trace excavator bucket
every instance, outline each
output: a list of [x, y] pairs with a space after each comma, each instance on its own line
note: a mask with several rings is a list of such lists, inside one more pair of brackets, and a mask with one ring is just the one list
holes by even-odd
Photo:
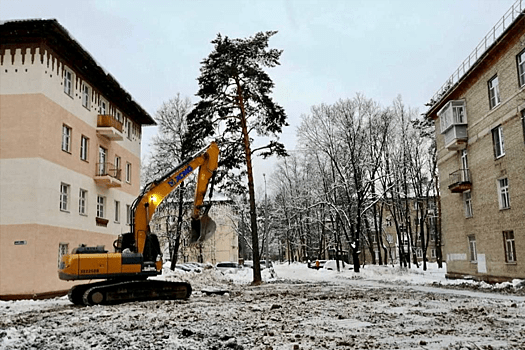
[[216, 223], [206, 214], [199, 219], [191, 219], [191, 236], [190, 243], [202, 242], [208, 239], [215, 233], [216, 229]]

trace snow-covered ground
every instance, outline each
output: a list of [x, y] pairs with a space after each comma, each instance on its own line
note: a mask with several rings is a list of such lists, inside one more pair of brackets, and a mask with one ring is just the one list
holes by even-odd
[[[409, 270], [388, 266], [364, 266], [359, 274], [347, 269], [341, 272], [309, 269], [305, 264], [283, 263], [262, 271], [264, 284], [251, 287], [252, 270], [248, 268], [223, 272], [210, 268], [200, 272], [166, 271], [162, 278], [189, 281], [195, 290], [190, 299], [182, 301], [156, 301], [110, 306], [78, 307], [70, 304], [66, 297], [48, 300], [0, 302], [0, 349], [262, 349], [266, 350], [289, 349], [525, 349], [525, 282], [517, 281], [493, 286], [471, 281], [449, 281], [444, 278], [445, 271], [431, 263], [427, 272], [414, 268]], [[208, 295], [200, 291], [212, 289], [228, 291], [223, 295]]]

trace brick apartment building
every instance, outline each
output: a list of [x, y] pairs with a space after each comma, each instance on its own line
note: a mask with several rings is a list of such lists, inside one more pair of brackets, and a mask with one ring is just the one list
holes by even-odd
[[140, 107], [109, 73], [104, 70], [56, 20], [25, 20], [0, 22], [0, 281], [0, 298], [30, 297], [71, 288], [72, 282], [59, 281], [57, 272], [59, 257], [81, 243], [111, 247], [117, 235], [128, 231], [129, 207], [139, 192], [141, 126], [156, 124], [150, 115]]
[[447, 276], [451, 278], [463, 278], [472, 276], [476, 279], [495, 282], [517, 278], [525, 279], [525, 46], [525, 17], [522, 3], [518, 0], [481, 42], [455, 73], [431, 100], [427, 116], [435, 120], [441, 193], [442, 227], [447, 265]]

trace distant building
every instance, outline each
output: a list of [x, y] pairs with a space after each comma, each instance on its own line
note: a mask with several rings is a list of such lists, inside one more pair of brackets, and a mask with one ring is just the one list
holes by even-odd
[[[216, 223], [216, 230], [214, 234], [208, 237], [201, 243], [191, 243], [189, 238], [190, 236], [190, 221], [188, 216], [192, 209], [190, 203], [185, 203], [186, 217], [183, 221], [181, 232], [180, 246], [178, 253], [177, 263], [190, 262], [198, 262], [215, 264], [219, 262], [238, 262], [239, 258], [239, 244], [238, 235], [236, 230], [237, 220], [231, 201], [223, 195], [216, 193], [212, 200], [212, 205], [208, 215]], [[165, 260], [169, 259], [171, 246], [169, 242], [171, 237], [173, 243], [176, 237], [178, 210], [177, 202], [170, 206], [170, 203], [165, 203], [162, 207], [158, 209], [151, 221], [152, 232], [158, 235], [162, 247]]]
[[[419, 262], [423, 262], [424, 246], [427, 246], [426, 255], [427, 262], [436, 262], [440, 253], [440, 244], [439, 229], [437, 223], [436, 199], [432, 197], [418, 200], [411, 198], [407, 201], [403, 199], [399, 201], [397, 210], [392, 210], [393, 204], [392, 200], [376, 204], [378, 213], [382, 210], [382, 222], [379, 227], [381, 233], [378, 237], [373, 226], [372, 218], [370, 218], [371, 231], [364, 235], [361, 250], [361, 261], [367, 263], [379, 263], [380, 253], [383, 264], [391, 264], [400, 262], [399, 258], [403, 252], [413, 263], [415, 258]], [[422, 231], [424, 236], [424, 242], [421, 238]], [[371, 252], [375, 255], [372, 259]], [[395, 218], [393, 212], [397, 214]]]
[[139, 192], [141, 126], [155, 124], [151, 116], [138, 105], [110, 74], [106, 72], [56, 20], [24, 20], [0, 22], [0, 280], [0, 298], [32, 297], [70, 288], [72, 283], [58, 280], [58, 263], [61, 256], [80, 244], [105, 245], [109, 251], [117, 235], [128, 230], [130, 205]]
[[442, 227], [447, 263], [447, 277], [454, 278], [474, 277], [475, 279], [496, 282], [525, 277], [525, 40], [525, 19], [521, 2], [517, 1], [482, 41], [454, 74], [431, 100], [427, 117], [435, 120], [441, 193]]

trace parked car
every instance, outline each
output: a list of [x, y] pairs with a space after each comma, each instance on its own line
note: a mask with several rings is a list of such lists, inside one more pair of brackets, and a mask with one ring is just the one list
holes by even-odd
[[223, 273], [236, 273], [239, 269], [243, 268], [241, 267], [243, 266], [235, 262], [221, 262], [216, 264], [215, 268]]
[[[332, 270], [337, 271], [337, 264], [336, 260], [330, 260], [328, 261], [327, 261], [323, 264], [323, 268], [326, 270]], [[353, 269], [353, 265], [352, 265], [348, 263], [342, 263], [344, 262], [340, 260], [339, 263], [339, 267], [341, 271], [344, 270], [349, 270]]]
[[[253, 261], [251, 260], [246, 260], [248, 261], [244, 261], [244, 267], [254, 268], [253, 267]], [[260, 269], [262, 270], [266, 268], [266, 261], [264, 260], [260, 260]], [[270, 268], [274, 266], [273, 265], [271, 261], [269, 261], [269, 266]]]

